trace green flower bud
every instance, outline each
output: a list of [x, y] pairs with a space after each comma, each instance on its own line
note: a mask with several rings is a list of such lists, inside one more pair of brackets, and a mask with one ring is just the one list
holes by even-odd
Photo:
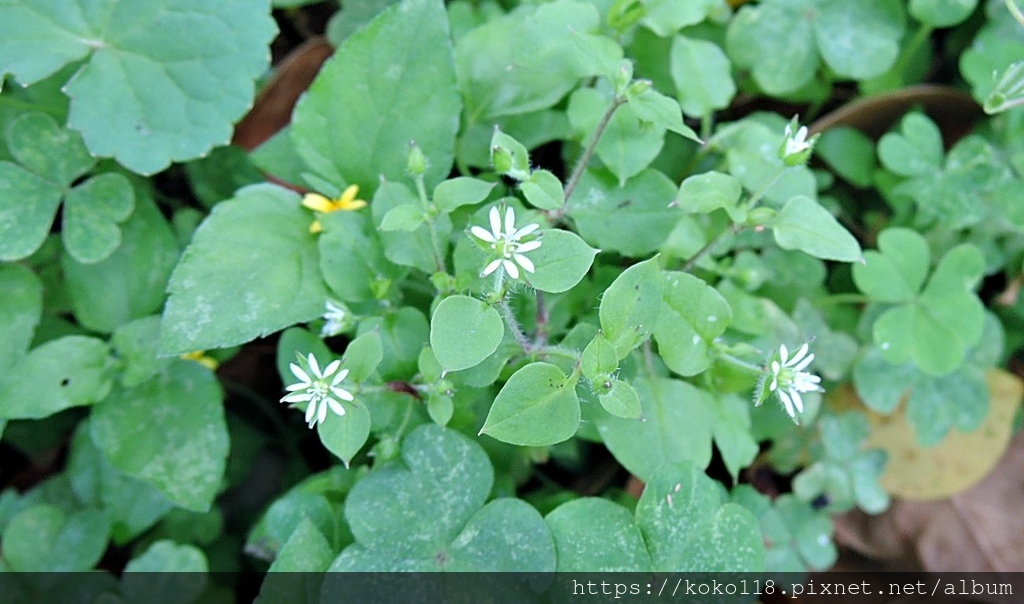
[[777, 212], [773, 208], [765, 207], [757, 207], [750, 211], [745, 222], [749, 226], [760, 226], [769, 222], [775, 218]]
[[507, 150], [498, 146], [493, 146], [491, 149], [491, 162], [496, 172], [503, 174], [509, 173], [513, 168], [513, 158], [511, 153]]
[[408, 155], [407, 166], [408, 172], [414, 176], [419, 176], [424, 174], [426, 170], [426, 158], [418, 146], [414, 141], [410, 141], [410, 151]]
[[613, 82], [617, 96], [624, 94], [632, 79], [633, 75], [633, 65], [631, 60], [624, 60], [620, 66], [619, 70], [615, 73]]
[[627, 96], [631, 98], [637, 97], [641, 95], [652, 87], [652, 81], [643, 79], [634, 81], [627, 89]]

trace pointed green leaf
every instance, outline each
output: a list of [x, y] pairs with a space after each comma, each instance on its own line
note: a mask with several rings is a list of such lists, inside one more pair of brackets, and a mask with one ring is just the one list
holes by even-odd
[[648, 89], [637, 95], [633, 94], [627, 88], [627, 97], [630, 106], [640, 120], [679, 134], [693, 141], [700, 143], [702, 142], [695, 132], [683, 123], [679, 103], [673, 99], [652, 89]]
[[737, 205], [742, 194], [742, 186], [738, 180], [730, 175], [718, 172], [711, 171], [686, 178], [680, 185], [676, 199], [678, 205], [684, 212], [706, 214], [720, 208], [725, 209], [733, 221], [739, 222], [746, 218], [746, 213], [739, 209]]
[[561, 208], [565, 201], [564, 190], [561, 182], [552, 172], [545, 170], [534, 170], [529, 178], [521, 183], [520, 187], [527, 201], [536, 208], [554, 210]]
[[784, 249], [796, 249], [822, 259], [852, 262], [859, 260], [862, 256], [860, 245], [854, 237], [825, 209], [810, 197], [798, 196], [788, 201], [772, 223], [775, 240]]
[[347, 345], [343, 358], [343, 368], [348, 369], [350, 372], [346, 379], [352, 382], [361, 383], [371, 376], [383, 358], [383, 350], [380, 333], [374, 332], [369, 332], [361, 335]]
[[599, 315], [603, 334], [614, 347], [619, 359], [625, 358], [629, 352], [646, 340], [654, 330], [661, 305], [662, 289], [662, 282], [657, 258], [653, 258], [633, 265], [620, 274], [604, 293], [599, 309]]
[[726, 108], [737, 91], [731, 75], [731, 64], [722, 49], [715, 43], [679, 35], [673, 39], [670, 61], [672, 78], [678, 91], [682, 111], [692, 117], [700, 117], [710, 115], [714, 110]]
[[636, 391], [627, 383], [620, 380], [616, 380], [609, 391], [598, 394], [599, 401], [602, 407], [611, 414], [620, 418], [636, 420], [642, 418], [642, 407]]
[[496, 184], [471, 177], [457, 177], [442, 182], [435, 188], [432, 200], [440, 209], [450, 212], [458, 207], [480, 203], [487, 198]]
[[595, 381], [615, 372], [618, 368], [618, 354], [610, 342], [599, 333], [587, 346], [581, 355], [580, 364], [582, 373], [588, 380]]
[[327, 421], [319, 423], [317, 430], [321, 441], [327, 449], [340, 458], [347, 468], [353, 458], [365, 443], [370, 433], [371, 419], [366, 407], [357, 401], [353, 402], [340, 401], [346, 410], [345, 416], [337, 416], [332, 412], [328, 413]]
[[366, 195], [372, 195], [382, 177], [400, 183], [406, 179], [408, 142], [414, 140], [428, 160], [425, 178], [429, 187], [448, 176], [452, 161], [461, 105], [455, 86], [455, 69], [447, 16], [439, 0], [405, 0], [381, 13], [365, 28], [348, 37], [324, 66], [294, 111], [292, 123], [292, 138], [300, 154], [319, 176], [336, 185], [358, 184]]
[[146, 480], [158, 488], [176, 505], [194, 511], [208, 511], [221, 486], [229, 447], [221, 390], [214, 374], [198, 363], [177, 359], [166, 373], [135, 388], [118, 388], [93, 409], [90, 425], [92, 438], [113, 466], [126, 474]]
[[695, 375], [705, 370], [712, 363], [708, 353], [710, 344], [725, 331], [732, 321], [732, 310], [728, 303], [716, 290], [697, 277], [683, 272], [661, 272], [663, 302], [660, 307], [653, 335], [658, 344], [658, 349], [667, 366], [678, 374], [686, 376]]
[[574, 386], [561, 370], [548, 363], [536, 362], [525, 366], [516, 372], [502, 388], [495, 400], [481, 430], [481, 434], [486, 434], [500, 441], [523, 446], [543, 446], [555, 444], [566, 440], [575, 434], [580, 422], [580, 409]]
[[308, 232], [311, 216], [300, 207], [297, 194], [273, 185], [258, 185], [243, 189], [232, 199], [217, 205], [195, 234], [173, 275], [168, 290], [170, 294], [164, 313], [161, 334], [161, 350], [168, 354], [240, 344], [291, 325], [320, 316], [327, 296], [320, 273], [316, 238]]
[[446, 298], [439, 303], [431, 319], [430, 334], [430, 342], [439, 363], [448, 371], [457, 371], [475, 366], [492, 354], [498, 347], [504, 334], [504, 324], [498, 312], [481, 301], [467, 296], [456, 295]]
[[393, 208], [386, 213], [379, 227], [383, 231], [414, 231], [424, 222], [424, 213], [422, 208], [417, 204], [415, 205], [409, 204], [407, 205], [400, 205]]

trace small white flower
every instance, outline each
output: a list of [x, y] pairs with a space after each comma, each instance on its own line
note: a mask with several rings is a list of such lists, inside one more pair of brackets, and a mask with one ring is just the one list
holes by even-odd
[[801, 126], [794, 135], [792, 124], [787, 124], [785, 131], [785, 138], [783, 154], [786, 156], [802, 152], [811, 148], [807, 140], [808, 130], [807, 126]]
[[819, 392], [824, 392], [820, 385], [821, 378], [811, 373], [804, 371], [814, 360], [814, 354], [808, 354], [810, 344], [806, 343], [790, 358], [789, 352], [785, 345], [781, 345], [779, 351], [779, 359], [771, 362], [769, 376], [770, 380], [769, 391], [777, 393], [787, 412], [794, 422], [798, 422], [799, 415], [804, 409], [801, 393], [814, 391]]
[[328, 408], [341, 417], [345, 415], [345, 410], [339, 400], [353, 401], [354, 397], [351, 393], [339, 386], [349, 373], [348, 369], [340, 370], [341, 360], [336, 360], [327, 365], [322, 372], [314, 355], [310, 353], [307, 357], [308, 365], [308, 372], [295, 363], [290, 363], [290, 370], [299, 381], [286, 387], [290, 393], [282, 398], [280, 402], [297, 403], [307, 403], [305, 418], [310, 428], [326, 420]]
[[513, 208], [507, 207], [503, 225], [498, 207], [492, 207], [489, 214], [491, 232], [477, 225], [470, 228], [472, 235], [486, 244], [494, 251], [497, 257], [487, 265], [481, 273], [481, 277], [487, 277], [501, 266], [514, 280], [520, 277], [519, 267], [530, 273], [534, 273], [535, 265], [524, 254], [542, 247], [538, 239], [527, 241], [522, 240], [539, 229], [541, 225], [533, 223], [516, 230], [515, 225], [515, 216]]
[[778, 155], [786, 166], [796, 166], [806, 164], [810, 157], [814, 146], [819, 136], [818, 134], [808, 138], [809, 131], [807, 126], [800, 126], [797, 117], [794, 117], [791, 122], [786, 125], [783, 142], [778, 151]]
[[331, 337], [340, 333], [352, 325], [352, 316], [349, 310], [343, 304], [327, 299], [325, 312], [322, 317], [326, 322], [321, 330], [321, 337]]

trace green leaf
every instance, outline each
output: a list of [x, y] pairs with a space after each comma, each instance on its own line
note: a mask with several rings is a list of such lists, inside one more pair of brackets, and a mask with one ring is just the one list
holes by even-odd
[[984, 111], [990, 115], [1002, 112], [1024, 103], [1024, 61], [1017, 61], [1006, 68], [1000, 76], [995, 86], [984, 101]]
[[71, 190], [65, 198], [63, 220], [62, 240], [69, 254], [78, 261], [86, 264], [98, 262], [109, 257], [121, 243], [121, 232], [117, 225], [127, 219], [135, 207], [134, 195], [130, 182], [122, 175], [115, 173], [105, 173], [92, 178]]
[[596, 381], [604, 379], [618, 369], [618, 356], [612, 344], [599, 333], [587, 346], [581, 355], [580, 364], [582, 373], [588, 380]]
[[0, 299], [0, 376], [27, 352], [42, 315], [43, 303], [43, 285], [39, 278], [27, 267], [17, 264], [0, 265], [0, 291], [5, 292]]
[[569, 203], [569, 214], [574, 220], [581, 237], [601, 250], [619, 252], [633, 258], [645, 257], [658, 249], [666, 240], [678, 220], [678, 211], [668, 207], [674, 193], [675, 185], [662, 173], [648, 168], [620, 185], [615, 177], [604, 171], [587, 170], [582, 176]]
[[332, 413], [328, 415], [327, 421], [319, 423], [317, 430], [321, 441], [326, 448], [340, 458], [347, 468], [352, 459], [364, 445], [370, 433], [371, 419], [366, 407], [357, 400], [351, 403], [341, 402], [346, 410], [346, 415], [340, 417]]
[[648, 572], [651, 568], [651, 560], [642, 536], [631, 515], [627, 509], [607, 499], [589, 497], [573, 500], [561, 505], [546, 516], [545, 520], [551, 532], [557, 553], [557, 572]]
[[878, 152], [881, 163], [888, 169], [902, 176], [909, 177], [931, 175], [941, 168], [944, 151], [941, 132], [933, 121], [921, 113], [914, 112], [908, 114], [901, 120], [899, 133], [891, 132], [884, 135], [879, 141]]
[[934, 446], [944, 439], [952, 427], [956, 427], [960, 432], [969, 432], [977, 429], [989, 411], [989, 389], [982, 371], [976, 368], [965, 366], [956, 371], [940, 376], [920, 375], [912, 386], [907, 408], [907, 419], [914, 428], [917, 442], [923, 446]]
[[[178, 260], [180, 251], [174, 233], [152, 200], [136, 193], [136, 207], [131, 217], [121, 226], [122, 243], [109, 257], [97, 263], [83, 264], [66, 253], [60, 259], [76, 319], [85, 327], [99, 332], [111, 332], [120, 326], [159, 311], [164, 303], [164, 291]], [[190, 313], [189, 322], [194, 318]]]
[[[191, 189], [205, 208], [211, 208], [222, 200], [230, 199], [238, 189], [265, 181], [266, 177], [254, 163], [249, 152], [237, 146], [225, 145], [214, 149], [209, 155], [190, 162], [185, 167]], [[281, 176], [278, 172], [269, 170], [277, 176]], [[282, 179], [287, 182], [289, 178]]]
[[788, 201], [772, 223], [775, 240], [782, 249], [796, 249], [822, 259], [852, 262], [861, 259], [862, 255], [859, 243], [830, 213], [814, 200], [804, 196], [797, 196]]
[[683, 123], [679, 103], [672, 99], [652, 89], [645, 90], [639, 94], [634, 94], [627, 88], [626, 95], [630, 106], [640, 120], [679, 134], [698, 143], [703, 143], [695, 132]]
[[853, 278], [859, 289], [873, 300], [881, 302], [899, 302], [914, 299], [924, 282], [927, 275], [930, 258], [927, 243], [923, 237], [910, 229], [890, 228], [880, 233], [877, 243], [879, 251], [867, 251], [864, 255], [865, 263], [853, 265]]
[[307, 92], [295, 108], [292, 123], [292, 138], [300, 154], [319, 176], [336, 185], [358, 184], [368, 196], [375, 191], [381, 178], [401, 182], [406, 178], [408, 142], [414, 140], [429, 161], [425, 176], [428, 186], [441, 181], [450, 172], [461, 105], [455, 86], [455, 72], [447, 18], [442, 3], [436, 0], [405, 0], [383, 12], [366, 27], [350, 36], [324, 65]]
[[648, 338], [655, 328], [661, 304], [662, 290], [662, 281], [657, 257], [631, 266], [622, 272], [608, 288], [602, 297], [599, 309], [599, 316], [603, 333], [615, 349], [619, 359], [625, 358], [630, 352]]
[[764, 569], [765, 550], [757, 520], [748, 510], [736, 504], [725, 502], [720, 485], [705, 475], [697, 465], [687, 462], [666, 464], [660, 467], [648, 481], [636, 509], [636, 521], [645, 540], [656, 572], [755, 572]]
[[456, 48], [456, 68], [469, 122], [473, 123], [493, 117], [525, 113], [551, 107], [574, 88], [582, 78], [598, 75], [618, 67], [623, 51], [609, 39], [589, 33], [598, 30], [600, 17], [594, 5], [574, 0], [558, 0], [540, 5], [524, 5], [469, 32], [458, 41]]
[[710, 115], [714, 110], [727, 108], [737, 91], [731, 75], [731, 64], [722, 49], [715, 43], [679, 35], [673, 39], [670, 60], [672, 78], [676, 86], [682, 111], [692, 117], [701, 117]]
[[469, 177], [458, 177], [441, 182], [435, 189], [432, 200], [440, 209], [448, 212], [465, 205], [474, 205], [483, 201], [489, 196], [494, 187], [495, 183]]
[[663, 272], [661, 276], [663, 300], [653, 333], [660, 353], [667, 366], [673, 371], [684, 376], [696, 375], [711, 365], [711, 359], [708, 353], [710, 344], [725, 331], [732, 321], [732, 308], [719, 293], [699, 278], [684, 272]]
[[49, 231], [55, 214], [60, 204], [62, 190], [58, 187], [12, 163], [0, 161], [0, 260], [8, 261], [17, 260], [30, 256], [42, 245]]
[[[404, 274], [404, 270], [393, 263], [385, 254], [400, 250], [404, 252], [406, 248], [381, 244], [389, 237], [416, 243], [419, 234], [379, 232], [379, 237], [369, 218], [365, 214], [353, 212], [336, 212], [323, 217], [322, 222], [326, 231], [319, 238], [318, 244], [320, 269], [324, 280], [335, 295], [341, 300], [348, 302], [362, 302], [376, 300], [382, 291], [378, 286], [387, 285]], [[389, 196], [390, 191], [411, 195], [404, 186], [393, 183], [383, 183], [373, 201], [374, 211], [383, 214], [393, 207], [389, 202], [398, 201]]]
[[330, 565], [335, 554], [327, 540], [315, 525], [304, 517], [275, 558], [260, 588], [260, 592], [256, 602], [266, 604], [281, 602], [310, 603], [317, 602], [324, 573]]
[[751, 434], [750, 404], [748, 400], [738, 395], [722, 395], [717, 397], [716, 403], [712, 409], [714, 417], [713, 438], [727, 468], [734, 482], [737, 482], [739, 471], [751, 464], [759, 452], [759, 446]]
[[[243, 189], [232, 199], [217, 205], [196, 232], [173, 275], [168, 288], [170, 295], [163, 316], [161, 335], [161, 352], [172, 354], [239, 344], [320, 315], [327, 296], [319, 270], [319, 257], [314, 236], [308, 233], [309, 215], [301, 207], [296, 193], [271, 185], [258, 185]], [[257, 246], [251, 245], [254, 240], [262, 242]]]
[[91, 570], [100, 559], [107, 545], [109, 524], [104, 513], [98, 510], [86, 509], [70, 514], [53, 505], [43, 503], [29, 507], [10, 520], [3, 533], [2, 546], [5, 559], [11, 570], [18, 572], [83, 572]]
[[285, 330], [281, 333], [278, 341], [276, 357], [276, 365], [281, 381], [286, 384], [290, 383], [295, 379], [290, 369], [290, 364], [297, 362], [297, 357], [306, 358], [311, 353], [318, 359], [333, 359], [334, 355], [318, 335], [300, 327], [293, 327]]
[[807, 0], [797, 0], [789, 2], [774, 2], [743, 6], [729, 23], [726, 41], [726, 47], [729, 55], [738, 68], [749, 68], [758, 86], [771, 95], [779, 95], [795, 91], [808, 83], [814, 75], [819, 64], [811, 18], [811, 3]]
[[863, 80], [879, 76], [889, 70], [896, 60], [900, 49], [899, 45], [905, 28], [905, 14], [901, 3], [895, 3], [888, 0], [864, 0], [851, 5], [843, 0], [819, 0], [813, 19], [814, 32], [819, 50], [825, 62], [841, 77]]
[[[324, 255], [324, 265], [335, 263], [341, 265], [332, 268], [328, 282], [331, 287], [339, 292], [364, 288], [374, 297], [373, 288], [368, 286], [374, 281], [383, 282], [405, 274], [399, 266], [411, 266], [430, 274], [440, 269], [439, 255], [444, 256], [452, 228], [450, 218], [444, 213], [432, 217], [432, 223], [425, 220], [410, 232], [391, 232], [380, 230], [378, 239], [371, 225], [363, 225], [360, 232], [354, 232], [354, 222], [358, 220], [359, 214], [346, 213], [336, 219], [335, 223], [348, 222], [347, 234], [328, 232], [332, 238], [331, 245], [336, 251], [329, 257]], [[384, 181], [379, 187], [371, 205], [373, 220], [381, 223], [387, 213], [404, 205], [420, 207], [420, 202], [405, 185]], [[369, 279], [360, 279], [358, 273], [352, 274], [347, 268], [363, 271], [370, 270]], [[337, 255], [343, 248], [348, 258]], [[348, 285], [342, 286], [339, 281], [349, 281]], [[321, 252], [326, 244], [322, 237]], [[435, 239], [440, 250], [435, 252]]]
[[871, 186], [874, 172], [877, 166], [874, 142], [858, 130], [844, 125], [824, 131], [814, 148], [814, 154], [819, 157], [841, 177], [858, 187], [865, 188]]
[[909, 12], [915, 19], [933, 27], [940, 28], [953, 26], [963, 21], [973, 12], [977, 5], [977, 0], [911, 0], [909, 4]]
[[668, 462], [692, 461], [696, 467], [705, 468], [710, 461], [713, 419], [710, 412], [715, 403], [709, 394], [685, 382], [663, 378], [633, 380], [632, 385], [640, 399], [643, 420], [616, 418], [599, 409], [593, 418], [602, 440], [620, 463], [643, 481], [650, 480], [659, 466]]
[[71, 0], [56, 0], [43, 12], [30, 0], [17, 0], [0, 5], [0, 22], [13, 24], [0, 47], [0, 73], [11, 73], [25, 86], [48, 76], [69, 63], [84, 61], [63, 89], [71, 99], [69, 126], [81, 132], [93, 156], [112, 156], [136, 173], [153, 174], [175, 161], [191, 159], [230, 139], [233, 124], [249, 109], [254, 93], [254, 79], [266, 70], [268, 62], [267, 46], [277, 31], [266, 5], [256, 6], [247, 0], [231, 0], [211, 5], [201, 0], [149, 0], [128, 7], [113, 0], [102, 0], [85, 7]]
[[[28, 111], [20, 114], [8, 123], [4, 139], [13, 158], [28, 171], [61, 188], [65, 187], [87, 172], [96, 164], [96, 160], [89, 152], [79, 134], [58, 124], [50, 114], [34, 111]], [[4, 52], [0, 46], [0, 53]]]
[[67, 468], [68, 477], [75, 495], [84, 503], [104, 510], [111, 524], [110, 535], [115, 544], [125, 544], [150, 528], [174, 507], [157, 489], [145, 481], [124, 475], [111, 466], [92, 442], [89, 432], [88, 422], [83, 422], [75, 433]]
[[1024, 45], [1020, 37], [1020, 25], [1007, 8], [996, 3], [989, 3], [986, 10], [988, 20], [973, 39], [970, 46], [961, 53], [959, 62], [961, 75], [970, 83], [973, 97], [981, 102], [989, 96], [999, 82], [993, 75], [1001, 72], [1013, 63], [1020, 60]]
[[626, 382], [616, 380], [609, 391], [601, 393], [597, 396], [602, 407], [611, 414], [620, 418], [636, 420], [642, 418], [642, 407], [636, 391]]
[[712, 171], [688, 177], [680, 184], [676, 199], [678, 206], [686, 212], [706, 214], [720, 208], [725, 210], [734, 222], [742, 222], [746, 217], [746, 212], [737, 206], [742, 193], [742, 187], [739, 181], [730, 175]]
[[194, 511], [205, 511], [209, 509], [221, 486], [229, 446], [220, 386], [212, 372], [197, 363], [178, 360], [162, 375], [135, 388], [117, 388], [103, 401], [94, 407], [90, 426], [93, 440], [114, 467], [126, 474], [146, 480], [158, 488], [176, 505]]
[[559, 368], [548, 363], [536, 362], [525, 366], [512, 375], [496, 397], [480, 432], [503, 442], [525, 446], [546, 446], [564, 441], [576, 434], [580, 421], [580, 407], [574, 388], [576, 380], [569, 380]]
[[32, 350], [0, 378], [0, 418], [11, 419], [40, 419], [72, 407], [94, 404], [105, 397], [111, 386], [109, 349], [105, 342], [91, 337], [72, 335], [50, 341]]
[[437, 306], [430, 321], [430, 342], [439, 363], [448, 371], [456, 371], [476, 366], [496, 350], [504, 335], [504, 325], [498, 311], [479, 300], [467, 296], [457, 295], [443, 299]]
[[564, 191], [561, 181], [552, 173], [546, 170], [534, 170], [528, 179], [520, 183], [520, 187], [527, 201], [536, 208], [552, 210], [560, 209], [564, 204], [565, 200]]
[[[346, 548], [331, 566], [330, 571], [450, 570], [457, 571], [519, 571], [552, 572], [555, 567], [554, 547], [544, 522], [533, 508], [518, 500], [502, 499], [483, 505], [493, 485], [493, 472], [486, 453], [477, 443], [456, 432], [429, 424], [415, 429], [402, 442], [401, 461], [373, 471], [355, 485], [345, 502], [345, 515], [357, 543]], [[336, 590], [344, 590], [343, 582], [335, 585], [329, 572], [321, 596], [331, 600], [339, 599]]]
[[559, 293], [569, 290], [580, 282], [590, 269], [594, 258], [599, 251], [592, 248], [573, 232], [556, 229], [543, 230], [541, 236], [542, 246], [528, 254], [535, 267], [535, 272], [524, 274], [527, 281], [538, 290], [550, 293]]
[[343, 368], [350, 370], [347, 380], [360, 384], [373, 374], [383, 357], [383, 348], [380, 334], [376, 332], [368, 332], [359, 336], [347, 345], [343, 358]]
[[379, 227], [383, 231], [414, 231], [423, 223], [425, 216], [422, 208], [417, 205], [407, 204], [409, 205], [400, 205], [393, 208], [386, 213]]
[[382, 380], [402, 380], [416, 372], [419, 355], [429, 340], [429, 325], [423, 313], [412, 307], [403, 307], [379, 317], [370, 317], [361, 321], [357, 335], [361, 336], [370, 331], [375, 331], [380, 335], [383, 353], [383, 357], [377, 366], [377, 370]]
[[877, 348], [871, 347], [863, 357], [858, 361], [853, 370], [853, 380], [859, 397], [871, 409], [883, 414], [892, 413], [898, 406], [901, 398], [911, 387], [917, 372], [912, 364], [893, 365], [886, 361]]
[[673, 0], [654, 0], [644, 4], [645, 11], [641, 23], [662, 37], [669, 36], [684, 27], [699, 24], [720, 8], [721, 4], [716, 0], [691, 0], [682, 2]]

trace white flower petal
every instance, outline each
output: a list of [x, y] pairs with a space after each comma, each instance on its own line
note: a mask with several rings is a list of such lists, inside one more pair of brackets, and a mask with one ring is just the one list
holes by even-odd
[[809, 345], [808, 343], [804, 343], [786, 364], [788, 366], [792, 366], [799, 362], [808, 352]]
[[499, 212], [496, 206], [491, 208], [489, 215], [489, 220], [492, 232], [496, 240], [502, 237], [501, 221]]
[[332, 398], [328, 397], [327, 402], [331, 409], [335, 414], [340, 416], [344, 416], [346, 412], [343, 406], [337, 401]]
[[334, 374], [340, 367], [342, 361], [338, 360], [334, 360], [324, 369], [323, 378], [327, 378]]
[[501, 259], [496, 259], [488, 264], [482, 272], [480, 276], [485, 277], [492, 273], [501, 265], [502, 261]]
[[780, 374], [781, 366], [778, 361], [772, 361], [771, 366], [772, 372], [776, 377]]
[[515, 250], [519, 253], [524, 253], [535, 250], [541, 247], [541, 240], [535, 240], [533, 241], [525, 242], [519, 245]]
[[307, 401], [312, 399], [312, 395], [306, 392], [302, 392], [288, 395], [279, 400], [282, 402], [286, 402], [290, 403], [295, 402], [302, 402]]
[[511, 234], [515, 232], [515, 216], [513, 207], [507, 207], [505, 215], [505, 228], [503, 232], [507, 234]]
[[788, 349], [783, 343], [780, 347], [780, 359], [783, 366], [785, 365], [788, 357]]
[[774, 391], [776, 390], [778, 386], [778, 382], [777, 378], [773, 378], [771, 382], [769, 387], [770, 391]]
[[335, 377], [332, 381], [331, 386], [335, 386], [345, 379], [349, 373], [351, 371], [347, 368], [340, 371]]
[[307, 389], [311, 385], [307, 383], [296, 383], [288, 385], [285, 389], [290, 392]]
[[806, 357], [800, 362], [793, 367], [794, 371], [800, 372], [807, 368], [815, 358], [815, 354], [811, 354]]
[[331, 387], [330, 389], [333, 394], [339, 398], [346, 401], [353, 401], [354, 399], [353, 395], [348, 391], [344, 389], [336, 387]]
[[485, 229], [479, 226], [472, 226], [470, 230], [473, 235], [478, 238], [488, 243], [495, 243], [496, 240], [493, 234], [489, 232]]
[[309, 353], [307, 358], [309, 365], [311, 373], [312, 372], [316, 379], [323, 379], [323, 374], [321, 373], [319, 365], [315, 357], [312, 353]]
[[793, 407], [793, 402], [785, 390], [779, 390], [778, 394], [784, 405], [786, 410], [787, 414], [795, 420], [797, 416]]
[[503, 266], [508, 274], [513, 279], [518, 279], [520, 274], [518, 269], [514, 263], [507, 259], [501, 261]]
[[515, 254], [513, 257], [516, 262], [525, 270], [530, 273], [532, 273], [535, 271], [535, 267], [532, 261], [531, 261], [526, 257], [520, 254]]
[[296, 378], [300, 380], [307, 386], [312, 383], [310, 376], [298, 365], [294, 363], [290, 363], [289, 367], [292, 373]]
[[515, 232], [512, 238], [517, 241], [526, 236], [534, 232], [540, 228], [540, 225], [536, 223], [532, 223], [525, 226]]
[[322, 400], [319, 407], [318, 412], [318, 419], [319, 423], [323, 423], [327, 417], [328, 405], [326, 400]]
[[315, 415], [317, 406], [316, 401], [311, 401], [307, 408], [305, 415], [305, 419], [307, 423], [312, 428], [312, 421]]
[[793, 404], [798, 412], [802, 413], [804, 409], [802, 398], [799, 392], [795, 390], [790, 390], [789, 393], [792, 399]]

